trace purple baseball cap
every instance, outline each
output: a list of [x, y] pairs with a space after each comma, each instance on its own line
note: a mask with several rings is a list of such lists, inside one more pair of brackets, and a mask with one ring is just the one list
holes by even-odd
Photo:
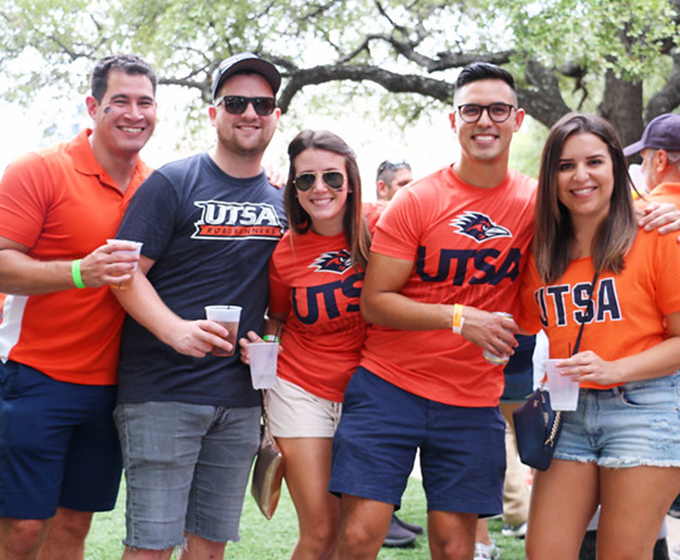
[[219, 66], [214, 78], [212, 89], [212, 97], [214, 101], [221, 86], [227, 78], [239, 72], [246, 71], [256, 72], [264, 77], [270, 85], [275, 96], [281, 84], [281, 77], [279, 72], [274, 65], [250, 52], [244, 52], [232, 56], [222, 61]]
[[646, 148], [662, 149], [666, 151], [680, 151], [680, 114], [667, 113], [654, 118], [646, 127], [640, 140], [624, 148], [623, 152], [626, 157], [637, 153]]

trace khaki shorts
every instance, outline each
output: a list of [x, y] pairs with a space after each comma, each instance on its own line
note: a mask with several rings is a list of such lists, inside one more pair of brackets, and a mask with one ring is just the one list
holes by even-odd
[[277, 377], [276, 386], [267, 391], [267, 401], [270, 429], [273, 436], [287, 438], [302, 438], [307, 437], [332, 438], [337, 428], [342, 411], [342, 404], [315, 396], [297, 385]]

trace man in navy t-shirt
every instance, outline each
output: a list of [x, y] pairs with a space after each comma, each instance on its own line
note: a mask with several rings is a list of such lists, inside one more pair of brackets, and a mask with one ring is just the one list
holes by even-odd
[[[127, 484], [126, 536], [124, 558], [169, 558], [174, 547], [186, 542], [182, 558], [223, 557], [226, 541], [239, 539], [238, 528], [250, 468], [260, 440], [261, 395], [252, 388], [248, 368], [240, 361], [238, 349], [227, 341], [228, 329], [205, 318], [205, 305], [237, 305], [243, 307], [238, 333], [261, 332], [268, 299], [268, 259], [286, 227], [281, 192], [269, 183], [260, 163], [281, 115], [274, 99], [282, 79], [273, 65], [247, 52], [225, 59], [216, 73], [209, 116], [217, 134], [217, 143], [207, 152], [165, 165], [150, 175], [131, 202], [116, 237], [143, 243], [139, 267], [128, 290], [113, 290], [129, 315], [123, 332], [118, 400], [115, 416], [122, 446]], [[216, 349], [235, 354], [226, 358], [210, 355]]]

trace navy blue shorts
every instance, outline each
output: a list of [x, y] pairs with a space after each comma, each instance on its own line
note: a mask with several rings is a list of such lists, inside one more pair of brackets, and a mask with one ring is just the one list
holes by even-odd
[[470, 408], [447, 405], [416, 396], [393, 385], [360, 367], [352, 377], [345, 393], [342, 416], [333, 443], [332, 473], [329, 488], [334, 494], [346, 494], [400, 506], [401, 498], [412, 470], [416, 451], [420, 448], [420, 462], [428, 510], [478, 514], [488, 516], [502, 513], [502, 496], [505, 467], [505, 422], [498, 407]]
[[121, 454], [112, 414], [116, 398], [116, 386], [87, 386], [57, 381], [32, 368], [12, 361], [0, 364], [0, 517], [27, 519], [46, 519], [55, 515], [58, 506], [80, 511], [92, 512], [112, 510], [115, 506], [122, 466]]

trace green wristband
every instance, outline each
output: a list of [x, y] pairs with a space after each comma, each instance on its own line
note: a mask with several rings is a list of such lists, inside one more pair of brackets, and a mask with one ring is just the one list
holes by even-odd
[[73, 280], [76, 287], [80, 289], [87, 288], [82, 279], [81, 270], [81, 263], [82, 259], [72, 260], [71, 271]]
[[263, 339], [266, 342], [273, 342], [280, 343], [280, 339], [274, 335], [269, 334], [264, 336]]

